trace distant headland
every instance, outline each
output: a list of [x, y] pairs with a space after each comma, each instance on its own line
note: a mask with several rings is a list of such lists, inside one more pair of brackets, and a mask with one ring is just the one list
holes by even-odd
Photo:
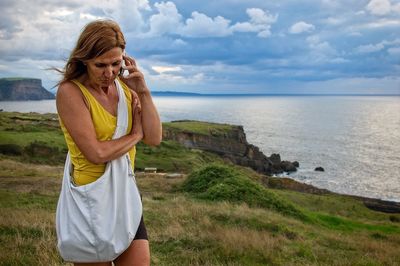
[[0, 78], [0, 101], [16, 101], [37, 100], [54, 99], [55, 95], [48, 91], [42, 86], [42, 82], [40, 79], [30, 78]]

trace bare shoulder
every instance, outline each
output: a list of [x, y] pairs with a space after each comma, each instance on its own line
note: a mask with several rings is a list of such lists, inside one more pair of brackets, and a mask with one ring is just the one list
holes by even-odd
[[81, 95], [80, 89], [79, 88], [76, 84], [71, 81], [66, 81], [59, 85], [57, 92], [57, 99], [61, 99], [65, 97], [74, 97]]
[[75, 109], [82, 110], [82, 108], [86, 108], [87, 110], [87, 104], [85, 99], [81, 91], [77, 85], [71, 81], [66, 81], [59, 85], [57, 92], [56, 99], [57, 110], [62, 114], [65, 113], [62, 111], [69, 111], [67, 112], [73, 111], [70, 109]]
[[57, 104], [67, 103], [71, 101], [84, 103], [86, 106], [87, 104], [83, 94], [79, 88], [78, 85], [71, 81], [66, 81], [59, 85], [56, 96]]

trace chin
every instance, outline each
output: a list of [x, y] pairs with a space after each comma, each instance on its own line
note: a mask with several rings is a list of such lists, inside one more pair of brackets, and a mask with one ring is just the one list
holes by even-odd
[[105, 87], [103, 86], [109, 86], [113, 84], [115, 79], [113, 79], [115, 78], [104, 81], [100, 81], [101, 86]]

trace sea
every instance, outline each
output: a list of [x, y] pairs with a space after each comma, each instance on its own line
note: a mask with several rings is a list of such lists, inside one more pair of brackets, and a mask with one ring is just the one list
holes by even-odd
[[[163, 122], [184, 119], [243, 125], [248, 142], [259, 147], [264, 154], [269, 156], [273, 153], [279, 153], [282, 160], [297, 161], [301, 164], [297, 172], [287, 175], [292, 179], [334, 192], [400, 202], [400, 96], [346, 96], [294, 95], [220, 96], [155, 96], [154, 100]], [[7, 111], [50, 113], [56, 113], [55, 100], [44, 100], [42, 101], [26, 101], [0, 102], [0, 109]], [[324, 168], [324, 172], [313, 171], [319, 166]]]

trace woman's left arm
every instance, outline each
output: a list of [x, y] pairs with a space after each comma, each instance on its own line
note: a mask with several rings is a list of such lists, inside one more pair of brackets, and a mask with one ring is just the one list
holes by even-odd
[[155, 105], [152, 98], [151, 93], [146, 84], [143, 73], [138, 69], [135, 60], [131, 57], [124, 55], [123, 58], [125, 61], [126, 65], [124, 68], [129, 71], [129, 75], [125, 77], [120, 75], [121, 80], [128, 85], [133, 92], [133, 97], [138, 97], [141, 105], [142, 123], [144, 137], [143, 137], [142, 141], [148, 145], [154, 146], [159, 145], [162, 139], [162, 127], [161, 123], [160, 118]]

